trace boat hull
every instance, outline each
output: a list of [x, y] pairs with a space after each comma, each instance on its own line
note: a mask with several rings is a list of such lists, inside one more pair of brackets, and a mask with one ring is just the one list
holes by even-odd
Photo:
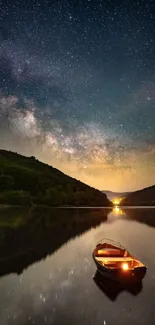
[[118, 269], [111, 270], [103, 266], [99, 263], [96, 260], [94, 255], [93, 253], [93, 258], [98, 270], [100, 273], [100, 274], [109, 279], [110, 279], [121, 282], [122, 283], [132, 283], [141, 282], [144, 277], [146, 273], [146, 268], [145, 266], [141, 267], [138, 267], [132, 270], [125, 271]]

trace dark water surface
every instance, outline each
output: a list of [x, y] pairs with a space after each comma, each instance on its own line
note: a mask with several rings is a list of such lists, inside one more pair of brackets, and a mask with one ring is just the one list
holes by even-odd
[[[116, 208], [112, 211], [107, 209], [43, 209], [39, 208], [34, 210], [8, 209], [0, 209], [0, 216], [0, 324], [5, 325], [14, 324], [18, 325], [35, 324], [39, 325], [48, 324], [81, 324], [108, 325], [155, 324], [155, 209], [150, 208], [144, 209], [137, 208], [121, 210]], [[104, 237], [108, 237], [121, 242], [127, 249], [148, 266], [148, 270], [142, 285], [131, 289], [112, 286], [104, 280], [102, 287], [97, 275], [96, 281], [93, 279], [96, 271], [95, 265], [92, 259], [92, 253], [97, 241]]]

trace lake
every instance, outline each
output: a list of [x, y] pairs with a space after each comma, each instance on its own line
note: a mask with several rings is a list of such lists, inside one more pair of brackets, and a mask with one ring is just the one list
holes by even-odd
[[[12, 209], [0, 209], [0, 324], [4, 325], [53, 324], [65, 324], [84, 325], [88, 324], [101, 325], [130, 325], [155, 324], [155, 309], [154, 305], [155, 289], [155, 261], [154, 257], [155, 237], [155, 208], [104, 209], [100, 208], [92, 209], [46, 209], [40, 208], [28, 210]], [[134, 255], [147, 265], [148, 269], [142, 285], [131, 290], [117, 286], [110, 288], [104, 280], [104, 286], [100, 286], [96, 273], [96, 267], [92, 258], [92, 253], [97, 241], [105, 237], [119, 241]]]

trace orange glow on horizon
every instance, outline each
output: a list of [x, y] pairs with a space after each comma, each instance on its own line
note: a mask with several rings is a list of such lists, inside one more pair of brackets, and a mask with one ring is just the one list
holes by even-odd
[[121, 198], [118, 198], [113, 200], [113, 204], [117, 206], [118, 205], [120, 204], [121, 200]]

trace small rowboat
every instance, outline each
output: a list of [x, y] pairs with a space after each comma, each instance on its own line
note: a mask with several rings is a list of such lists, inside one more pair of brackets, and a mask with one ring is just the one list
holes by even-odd
[[112, 240], [105, 238], [104, 237], [97, 245], [93, 252], [93, 258], [96, 264], [98, 270], [103, 276], [113, 280], [116, 280], [124, 283], [125, 282], [140, 282], [144, 277], [146, 273], [147, 267], [141, 262], [129, 253], [123, 246], [116, 242]]

